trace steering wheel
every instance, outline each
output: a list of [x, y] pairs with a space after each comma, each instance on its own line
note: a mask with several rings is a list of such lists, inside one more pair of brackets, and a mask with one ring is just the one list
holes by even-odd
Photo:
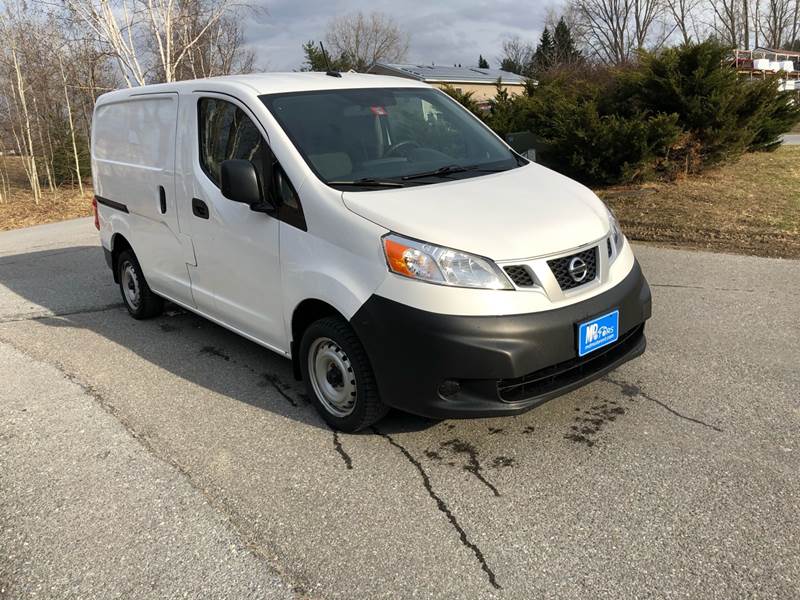
[[[405, 140], [392, 145], [388, 148], [384, 154], [384, 157], [392, 157], [399, 153], [401, 150], [408, 149], [418, 148], [420, 147], [419, 143], [413, 140]], [[399, 155], [404, 156], [404, 153]]]

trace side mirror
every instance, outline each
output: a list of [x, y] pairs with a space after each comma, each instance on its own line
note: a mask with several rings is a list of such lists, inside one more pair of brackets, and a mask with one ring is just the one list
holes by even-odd
[[221, 162], [221, 192], [224, 197], [233, 201], [248, 204], [252, 210], [259, 212], [271, 212], [276, 209], [267, 199], [262, 191], [262, 187], [256, 169], [250, 161], [242, 159], [232, 159]]

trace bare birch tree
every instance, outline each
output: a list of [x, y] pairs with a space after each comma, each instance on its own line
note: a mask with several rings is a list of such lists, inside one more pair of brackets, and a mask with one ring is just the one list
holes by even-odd
[[[243, 10], [249, 8], [248, 3], [231, 0], [62, 0], [70, 12], [90, 29], [117, 60], [127, 86], [144, 85], [149, 81], [170, 82], [181, 78], [181, 73], [192, 72], [200, 76], [207, 76], [219, 63], [213, 65], [207, 60], [201, 65], [196, 49], [203, 44], [213, 44], [214, 36], [225, 41], [225, 49], [229, 50], [231, 41], [240, 49], [242, 40], [240, 27], [235, 18]], [[233, 60], [240, 55], [228, 56], [228, 63], [233, 69]], [[148, 57], [154, 58], [148, 65]], [[188, 69], [183, 66], [188, 62]]]
[[[179, 47], [188, 49], [181, 63], [176, 65], [173, 76], [176, 80], [208, 77], [248, 72], [252, 71], [255, 63], [255, 52], [245, 47], [240, 15], [245, 11], [257, 10], [237, 5], [219, 18], [209, 27], [205, 27], [206, 21], [203, 17], [204, 11], [189, 10], [186, 18], [182, 19], [177, 35], [176, 43]], [[183, 0], [193, 2], [202, 2], [210, 0]]]
[[37, 99], [35, 94], [32, 93], [33, 111], [39, 144], [39, 151], [40, 161], [45, 171], [45, 176], [50, 192], [55, 192], [55, 186], [52, 171], [52, 144], [46, 145], [45, 142], [44, 128], [42, 122]]
[[155, 41], [160, 61], [157, 67], [165, 82], [174, 81], [179, 68], [185, 58], [214, 28], [231, 8], [232, 2], [228, 0], [217, 0], [213, 2], [203, 2], [199, 0], [144, 0], [149, 24], [149, 34]]
[[64, 68], [63, 61], [60, 55], [58, 57], [59, 66], [63, 84], [65, 99], [65, 103], [67, 111], [69, 128], [75, 166], [76, 176], [81, 196], [84, 195], [79, 153], [76, 140], [75, 129], [69, 91], [67, 85], [67, 79]]
[[2, 137], [2, 131], [0, 131], [0, 203], [8, 202], [10, 195], [10, 184], [7, 163], [7, 156], [8, 152]]
[[24, 0], [6, 0], [0, 10], [0, 118], [0, 201], [7, 201], [11, 187], [6, 166], [9, 159], [5, 147], [14, 146], [14, 163], [24, 170], [30, 189], [29, 199], [38, 204], [42, 197], [42, 186], [46, 184], [55, 195], [63, 185], [72, 186], [83, 195], [83, 181], [88, 172], [89, 145], [93, 107], [98, 96], [121, 85], [136, 86], [152, 82], [226, 74], [251, 69], [256, 55], [244, 45], [241, 15], [249, 6], [236, 0], [39, 0], [31, 5]]
[[136, 14], [135, 0], [115, 0], [114, 4], [109, 0], [64, 0], [65, 6], [79, 19], [105, 44], [118, 63], [123, 77], [128, 87], [146, 84], [145, 72], [139, 59], [139, 47], [137, 43], [136, 31], [139, 21]]
[[[19, 27], [21, 10], [19, 6], [14, 7], [18, 10], [12, 13], [11, 7], [7, 5], [5, 13], [0, 13], [0, 29], [6, 44], [12, 75], [11, 96], [14, 103], [14, 112], [12, 113], [11, 104], [6, 96], [6, 103], [7, 113], [29, 183], [32, 191], [34, 201], [37, 205], [41, 198], [41, 191], [36, 161], [36, 154], [33, 139], [33, 128], [31, 116], [28, 107], [28, 93], [27, 86], [20, 63], [19, 48], [19, 40], [21, 28]], [[14, 115], [19, 123], [14, 125]]]

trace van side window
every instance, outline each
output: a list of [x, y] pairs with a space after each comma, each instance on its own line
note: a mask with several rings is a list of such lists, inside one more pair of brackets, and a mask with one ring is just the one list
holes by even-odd
[[199, 103], [200, 162], [203, 169], [212, 181], [219, 187], [220, 179], [220, 165], [226, 159], [247, 159], [253, 163], [263, 184], [267, 184], [269, 179], [266, 169], [267, 164], [264, 140], [253, 123], [238, 106], [225, 101], [213, 98], [202, 98]]
[[234, 159], [245, 159], [250, 161], [254, 166], [264, 189], [279, 205], [275, 216], [284, 221], [305, 231], [306, 226], [298, 196], [294, 188], [266, 142], [254, 124], [241, 108], [229, 102], [215, 98], [200, 98], [198, 105], [198, 123], [200, 154], [199, 158], [202, 169], [216, 186], [220, 186], [221, 163], [225, 160]]

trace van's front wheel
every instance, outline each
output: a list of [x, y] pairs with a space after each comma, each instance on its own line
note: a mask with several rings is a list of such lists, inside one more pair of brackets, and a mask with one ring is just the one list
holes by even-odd
[[342, 318], [328, 317], [315, 322], [304, 332], [300, 349], [300, 365], [309, 395], [313, 398], [316, 408], [326, 422], [333, 428], [349, 432], [358, 431], [380, 420], [389, 409], [380, 401], [372, 370], [363, 347], [350, 326]]

